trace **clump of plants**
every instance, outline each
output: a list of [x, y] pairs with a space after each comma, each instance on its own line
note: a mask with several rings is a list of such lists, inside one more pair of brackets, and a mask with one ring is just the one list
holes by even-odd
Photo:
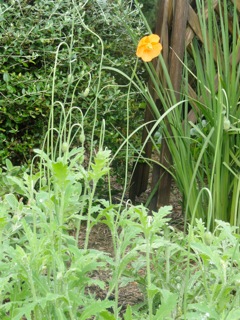
[[[111, 200], [111, 184], [109, 180], [109, 199], [96, 198], [96, 188], [102, 179], [109, 179], [111, 174], [109, 165], [112, 158], [111, 152], [104, 147], [103, 139], [99, 141], [97, 152], [92, 152], [88, 163], [83, 163], [87, 152], [84, 148], [84, 127], [72, 120], [75, 112], [83, 116], [80, 108], [74, 107], [67, 112], [62, 107], [62, 121], [58, 128], [54, 121], [54, 107], [52, 110], [47, 133], [44, 140], [44, 149], [34, 149], [38, 166], [21, 172], [8, 161], [1, 184], [6, 191], [2, 195], [0, 203], [0, 246], [1, 256], [0, 265], [1, 279], [0, 286], [1, 290], [0, 313], [1, 319], [28, 319], [57, 317], [63, 319], [194, 319], [220, 319], [237, 320], [240, 315], [238, 305], [240, 294], [239, 267], [240, 263], [239, 238], [234, 227], [222, 221], [216, 221], [216, 228], [211, 234], [201, 220], [197, 220], [194, 226], [190, 225], [186, 234], [172, 228], [170, 219], [171, 207], [164, 207], [150, 215], [149, 210], [142, 205], [136, 206], [121, 201], [113, 204]], [[92, 227], [98, 224], [105, 224], [110, 231], [113, 251], [111, 255], [107, 252], [91, 248], [89, 244]], [[119, 289], [133, 282], [137, 285], [143, 296], [140, 304], [128, 304], [124, 309], [119, 302]], [[89, 287], [104, 289], [105, 295], [100, 299], [90, 291]], [[108, 279], [104, 281], [92, 275], [102, 270], [109, 273]], [[79, 248], [79, 236], [82, 232], [86, 235], [83, 245]]]
[[[64, 131], [59, 130], [59, 142], [53, 150], [47, 146], [47, 150], [34, 150], [41, 163], [37, 172], [25, 172], [17, 177], [12, 174], [14, 169], [8, 161], [8, 170], [4, 172], [5, 179], [3, 185], [11, 186], [12, 191], [3, 195], [0, 204], [0, 250], [1, 292], [0, 311], [1, 319], [26, 319], [55, 317], [65, 319], [197, 319], [219, 319], [238, 320], [240, 315], [238, 305], [240, 294], [239, 267], [240, 263], [239, 238], [236, 234], [236, 229], [221, 221], [216, 221], [216, 228], [211, 234], [201, 220], [197, 220], [195, 226], [190, 225], [187, 234], [173, 229], [169, 217], [172, 207], [164, 207], [150, 216], [147, 207], [120, 203], [114, 204], [110, 200], [95, 198], [96, 185], [109, 174], [110, 151], [101, 146], [89, 163], [87, 169], [84, 163], [85, 150], [82, 146], [74, 147], [64, 138]], [[98, 224], [105, 224], [110, 231], [113, 250], [113, 254], [90, 248], [89, 243], [92, 227]], [[128, 284], [133, 282], [137, 285], [143, 296], [140, 304], [129, 304], [124, 309], [119, 302], [119, 287], [129, 289]], [[99, 288], [106, 293], [101, 299], [88, 290], [90, 287]], [[108, 279], [104, 281], [92, 275], [103, 270], [109, 274]], [[79, 247], [79, 236], [82, 232], [86, 235], [83, 246]], [[49, 142], [51, 147], [51, 136]]]
[[[115, 320], [148, 319], [152, 320], [167, 319], [215, 319], [238, 320], [240, 316], [239, 306], [240, 292], [240, 279], [239, 275], [240, 255], [238, 227], [230, 224], [219, 219], [215, 219], [210, 231], [210, 223], [204, 221], [203, 216], [195, 220], [195, 214], [186, 226], [184, 233], [171, 227], [171, 206], [164, 207], [152, 213], [143, 205], [132, 205], [130, 201], [125, 201], [128, 180], [130, 149], [135, 132], [130, 132], [129, 103], [134, 88], [141, 89], [141, 81], [135, 81], [136, 68], [129, 76], [118, 70], [125, 82], [126, 90], [126, 136], [116, 152], [109, 148], [106, 137], [106, 119], [99, 116], [105, 72], [116, 72], [117, 68], [103, 66], [104, 43], [99, 35], [83, 22], [82, 27], [89, 37], [96, 37], [98, 62], [96, 72], [95, 94], [90, 94], [92, 79], [94, 78], [88, 68], [83, 68], [80, 74], [74, 72], [75, 60], [60, 61], [64, 51], [68, 58], [74, 50], [74, 42], [70, 47], [67, 42], [60, 41], [55, 52], [52, 68], [51, 96], [48, 121], [41, 145], [33, 150], [34, 155], [30, 166], [15, 166], [9, 159], [1, 169], [0, 192], [0, 318], [4, 320], [41, 319], [109, 319]], [[113, 201], [112, 192], [111, 168], [113, 161], [122, 149], [125, 149], [124, 166], [124, 185], [119, 201]], [[101, 224], [106, 226], [110, 232], [109, 244], [113, 249], [111, 253], [91, 248], [90, 239], [93, 227]], [[143, 298], [137, 303], [127, 301], [125, 306], [121, 305], [119, 297], [120, 287], [129, 290], [129, 283], [135, 283]], [[57, 70], [63, 66], [69, 73], [67, 88], [62, 100], [56, 99], [55, 90], [62, 83]], [[159, 116], [155, 126], [161, 125], [165, 117], [177, 109], [178, 104], [173, 104], [163, 115]], [[74, 100], [79, 87], [84, 87], [80, 102]], [[104, 281], [96, 276], [101, 269], [109, 275]], [[97, 193], [97, 188], [106, 185], [104, 198]], [[152, 46], [160, 48], [155, 37], [149, 37], [153, 40]], [[84, 235], [84, 243], [79, 245], [79, 235]], [[104, 292], [104, 296], [98, 297], [98, 288]], [[92, 127], [88, 126], [88, 116], [91, 115]], [[81, 12], [76, 5], [76, 15], [81, 17]], [[80, 103], [87, 97], [90, 104]], [[144, 98], [149, 99], [147, 90]]]

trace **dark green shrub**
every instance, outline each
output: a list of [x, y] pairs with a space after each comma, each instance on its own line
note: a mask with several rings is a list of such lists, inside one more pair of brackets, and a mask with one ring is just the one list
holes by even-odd
[[152, 30], [154, 30], [156, 19], [156, 12], [158, 5], [160, 1], [158, 0], [138, 0], [139, 4], [143, 5], [142, 6], [142, 10], [148, 22], [148, 23]]
[[[1, 5], [0, 40], [0, 55], [1, 59], [0, 74], [0, 163], [8, 157], [16, 164], [22, 163], [31, 159], [33, 148], [40, 145], [47, 127], [50, 108], [52, 103], [53, 79], [53, 74], [56, 52], [59, 44], [64, 42], [69, 46], [70, 52], [65, 44], [59, 50], [53, 101], [61, 101], [67, 109], [70, 104], [81, 106], [83, 112], [88, 109], [95, 95], [99, 74], [99, 63], [101, 55], [101, 49], [98, 38], [93, 35], [85, 28], [84, 23], [101, 37], [104, 43], [104, 65], [114, 66], [130, 74], [134, 64], [135, 56], [135, 46], [125, 31], [123, 26], [116, 16], [116, 10], [126, 16], [125, 23], [136, 26], [139, 37], [142, 32], [142, 28], [140, 20], [127, 1], [122, 1], [121, 5], [109, 2], [107, 7], [100, 1], [89, 1], [85, 6], [79, 1], [75, 6], [71, 0], [53, 1], [42, 0], [36, 1], [26, 1], [7, 1]], [[117, 84], [126, 84], [125, 79], [119, 77], [112, 73], [103, 72], [101, 81], [103, 89], [98, 104], [99, 120], [105, 119], [107, 124], [106, 133], [106, 142], [109, 148], [114, 150], [119, 145], [124, 133], [123, 124], [126, 116], [126, 88], [118, 88]], [[134, 119], [138, 109], [138, 104], [134, 102], [130, 117]], [[91, 128], [92, 111], [89, 110], [85, 126]], [[88, 85], [90, 89], [89, 95], [85, 98], [83, 94]], [[137, 122], [132, 123], [133, 127], [137, 127]], [[90, 84], [88, 74], [92, 74]]]

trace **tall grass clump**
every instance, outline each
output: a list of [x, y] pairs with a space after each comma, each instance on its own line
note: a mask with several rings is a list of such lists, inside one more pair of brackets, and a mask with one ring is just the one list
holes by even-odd
[[[240, 225], [240, 174], [239, 151], [240, 127], [239, 118], [240, 114], [239, 101], [240, 94], [239, 35], [239, 21], [236, 3], [232, 4], [225, 0], [218, 3], [218, 13], [212, 8], [212, 1], [197, 1], [197, 11], [202, 38], [202, 43], [196, 39], [192, 42], [190, 53], [186, 52], [183, 63], [184, 73], [183, 82], [180, 94], [180, 103], [172, 112], [168, 111], [176, 102], [175, 95], [168, 72], [161, 54], [157, 60], [163, 71], [160, 79], [151, 62], [144, 64], [153, 84], [153, 90], [160, 100], [167, 120], [160, 123], [160, 129], [164, 134], [172, 159], [172, 164], [169, 169], [183, 196], [183, 203], [186, 222], [199, 218], [206, 222], [208, 228], [213, 228], [215, 219], [227, 221], [236, 226]], [[153, 100], [148, 98], [148, 102], [157, 119], [160, 115]], [[141, 83], [140, 77], [136, 74], [136, 80], [144, 96], [148, 90]], [[188, 112], [191, 107], [194, 112], [194, 121], [188, 121]], [[195, 92], [194, 96], [188, 84], [190, 78]], [[135, 41], [134, 31], [127, 28]], [[149, 134], [149, 139], [152, 136], [156, 127]], [[204, 15], [208, 8], [208, 18]]]
[[240, 68], [238, 54], [240, 46], [239, 33], [239, 20], [236, 3], [232, 7], [232, 30], [230, 34], [229, 1], [219, 1], [219, 16], [212, 9], [210, 0], [208, 2], [208, 17], [207, 21], [205, 20], [203, 2], [197, 3], [200, 24], [203, 37], [203, 48], [200, 48], [196, 42], [193, 43], [193, 58], [196, 68], [195, 74], [197, 83], [196, 88], [197, 96], [200, 97], [197, 102], [199, 113], [205, 123], [204, 127], [194, 137], [199, 139], [199, 134], [202, 135], [201, 144], [209, 137], [209, 142], [206, 146], [201, 164], [199, 164], [201, 186], [207, 186], [211, 194], [212, 200], [212, 221], [218, 219], [231, 222], [234, 225], [240, 226], [240, 165], [239, 161], [240, 149], [240, 122], [239, 124], [240, 114], [239, 102], [240, 94]]

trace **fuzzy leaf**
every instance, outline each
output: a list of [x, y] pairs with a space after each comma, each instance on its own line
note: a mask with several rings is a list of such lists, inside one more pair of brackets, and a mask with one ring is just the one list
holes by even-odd
[[95, 316], [104, 311], [108, 308], [113, 307], [114, 303], [113, 301], [97, 301], [92, 304], [88, 305], [83, 312], [79, 320], [86, 320], [92, 317], [93, 316]]
[[106, 310], [100, 313], [100, 318], [98, 319], [103, 320], [116, 320], [116, 319], [113, 314], [109, 312]]
[[57, 183], [62, 187], [66, 183], [68, 176], [68, 166], [62, 162], [57, 162], [52, 164], [53, 172], [55, 178]]
[[154, 318], [156, 320], [160, 320], [165, 318], [166, 317], [170, 316], [174, 309], [176, 308], [178, 295], [175, 293], [171, 293], [170, 291], [166, 290], [160, 290], [162, 295], [162, 302], [159, 308], [158, 309], [156, 314]]
[[124, 315], [124, 320], [133, 320], [132, 315], [132, 309], [130, 305], [128, 305], [126, 311]]
[[18, 204], [19, 204], [15, 196], [16, 195], [11, 194], [7, 194], [5, 197], [5, 198], [7, 201], [10, 207], [15, 210], [18, 208]]

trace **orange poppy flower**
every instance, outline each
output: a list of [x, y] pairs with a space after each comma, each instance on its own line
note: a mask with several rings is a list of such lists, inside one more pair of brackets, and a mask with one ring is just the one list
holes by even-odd
[[141, 58], [142, 60], [146, 62], [150, 62], [151, 60], [159, 55], [162, 49], [162, 45], [159, 43], [160, 39], [160, 37], [159, 36], [155, 34], [153, 34], [144, 37], [139, 41], [136, 53], [137, 57]]

